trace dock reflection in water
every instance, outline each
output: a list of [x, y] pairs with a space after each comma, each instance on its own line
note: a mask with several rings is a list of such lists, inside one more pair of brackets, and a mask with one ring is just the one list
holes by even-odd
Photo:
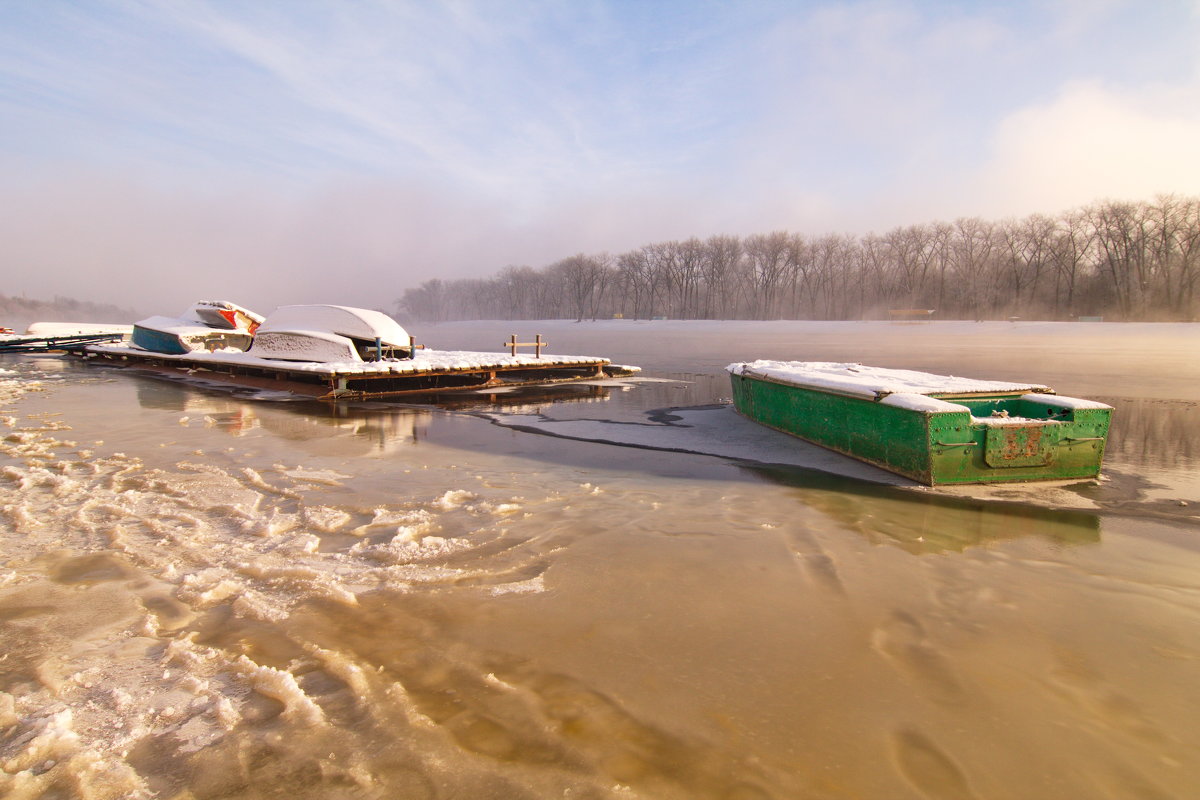
[[395, 450], [422, 438], [430, 423], [433, 411], [416, 407], [375, 409], [336, 404], [305, 402], [275, 404], [252, 401], [220, 391], [183, 390], [176, 384], [151, 379], [137, 382], [137, 400], [142, 408], [179, 412], [181, 425], [200, 425], [234, 436], [243, 436], [256, 429], [286, 441], [311, 441], [334, 433], [360, 445], [363, 452], [385, 452]]

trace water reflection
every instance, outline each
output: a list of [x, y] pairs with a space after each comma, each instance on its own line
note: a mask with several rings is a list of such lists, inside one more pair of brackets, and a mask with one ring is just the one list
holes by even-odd
[[785, 485], [802, 487], [804, 503], [830, 517], [840, 525], [862, 535], [873, 544], [890, 543], [914, 554], [958, 552], [1000, 541], [1036, 536], [1063, 545], [1095, 544], [1100, 542], [1101, 521], [1098, 515], [1077, 511], [1044, 509], [1033, 506], [1002, 503], [987, 503], [923, 492], [899, 491], [893, 488], [814, 475], [792, 469], [768, 467], [745, 467], [748, 471], [768, 480]]
[[137, 385], [137, 401], [142, 408], [181, 413], [180, 423], [185, 425], [202, 424], [211, 429], [237, 437], [258, 429], [286, 441], [300, 442], [324, 437], [331, 433], [365, 444], [368, 451], [389, 452], [424, 438], [433, 417], [432, 410], [416, 408], [388, 408], [379, 410], [313, 402], [285, 403], [256, 403], [217, 391], [207, 391], [170, 382], [140, 381]]
[[1196, 468], [1200, 463], [1200, 403], [1142, 398], [1106, 398], [1102, 400], [1116, 408], [1114, 422], [1106, 446], [1106, 458], [1124, 462], [1176, 468]]
[[548, 404], [591, 404], [608, 402], [611, 390], [609, 385], [590, 383], [566, 383], [554, 385], [488, 389], [465, 392], [422, 395], [419, 402], [450, 410], [474, 410], [502, 408], [513, 413], [536, 413]]
[[[407, 405], [276, 402], [96, 368], [86, 379], [30, 394], [8, 415], [0, 499], [10, 529], [0, 570], [0, 725], [0, 795], [40, 797], [367, 797], [810, 798], [1191, 797], [1197, 784], [1197, 564], [1195, 528], [1160, 524], [1139, 511], [1098, 516], [877, 487], [829, 475], [668, 450], [532, 435], [490, 424], [474, 411]], [[610, 387], [607, 398], [567, 385], [545, 397], [481, 398], [556, 418], [577, 415], [603, 437], [622, 427], [633, 444], [687, 433], [702, 440], [739, 418], [726, 408], [704, 429], [648, 412], [725, 389], [715, 372], [712, 380]], [[1187, 412], [1143, 420], [1114, 452], [1116, 469], [1150, 475], [1138, 443], [1194, 435]], [[1167, 442], [1163, 451], [1181, 475], [1196, 451]], [[1124, 419], [1163, 410], [1135, 403]], [[1085, 489], [1112, 497], [1114, 481]], [[737, 442], [761, 464], [769, 455]]]
[[[495, 448], [494, 454], [516, 452], [554, 463], [626, 468], [658, 475], [678, 473], [679, 465], [656, 462], [653, 448], [728, 456], [729, 452], [711, 449], [711, 440], [680, 440], [688, 434], [687, 426], [676, 426], [671, 441], [663, 441], [662, 408], [697, 409], [696, 401], [710, 400], [727, 386], [725, 374], [671, 373], [670, 377], [579, 383], [423, 396], [418, 402], [321, 403], [305, 399], [281, 402], [278, 394], [235, 395], [226, 389], [139, 377], [134, 383], [141, 407], [179, 413], [192, 427], [200, 424], [236, 436], [260, 429], [286, 442], [305, 442], [332, 430], [368, 445], [362, 452], [384, 453], [429, 437], [435, 414], [439, 417], [438, 443], [462, 449]], [[1200, 510], [1200, 438], [1200, 403], [1140, 398], [1104, 398], [1118, 408], [1106, 455], [1104, 479], [1097, 485], [1074, 486], [1064, 492], [1029, 483], [1009, 490], [1015, 496], [991, 499], [1024, 501], [1029, 504], [1079, 506], [1067, 494], [1086, 500], [1082, 505], [1127, 513], [1149, 512], [1179, 520], [1192, 520]], [[646, 449], [644, 456], [615, 457], [606, 451], [527, 441], [517, 447], [502, 439], [490, 439], [455, 414], [483, 415], [498, 420], [488, 412], [541, 417], [537, 432], [561, 435], [570, 420], [600, 423], [573, 438]], [[938, 539], [953, 542], [1000, 536], [1008, 523], [959, 521], [946, 527], [960, 532]], [[927, 523], [914, 524], [912, 536], [903, 532], [903, 522], [889, 536], [905, 539], [914, 547], [929, 545], [919, 539]], [[748, 440], [734, 458], [766, 462], [773, 459]], [[856, 481], [841, 481], [827, 488], [834, 495], [856, 493]], [[711, 470], [694, 460], [684, 468], [697, 477]], [[809, 485], [826, 479], [814, 471], [804, 479]], [[799, 470], [787, 480], [795, 484]], [[991, 519], [979, 511], [980, 520]]]

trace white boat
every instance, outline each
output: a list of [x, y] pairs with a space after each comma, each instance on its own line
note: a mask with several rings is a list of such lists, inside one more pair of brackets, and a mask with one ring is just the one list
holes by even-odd
[[183, 319], [194, 318], [213, 328], [242, 331], [253, 334], [264, 320], [262, 316], [239, 305], [226, 301], [203, 300], [196, 303], [183, 315]]
[[221, 350], [229, 348], [245, 351], [251, 346], [254, 333], [263, 319], [260, 315], [227, 301], [199, 301], [191, 306], [178, 318], [155, 316], [136, 322], [132, 331], [132, 343], [138, 347], [153, 352], [178, 355], [192, 352]]
[[251, 348], [251, 355], [265, 359], [320, 363], [364, 362], [353, 340], [347, 337], [322, 331], [272, 331], [258, 332]]
[[119, 335], [127, 337], [132, 333], [132, 326], [127, 324], [54, 322], [39, 321], [31, 323], [26, 330], [26, 336], [52, 337], [78, 335]]
[[29, 325], [25, 334], [18, 334], [7, 328], [0, 328], [0, 352], [38, 352], [61, 351], [81, 348], [88, 345], [127, 340], [131, 334], [132, 326], [127, 325], [76, 323], [36, 322]]
[[211, 351], [228, 348], [246, 351], [252, 343], [253, 335], [247, 332], [209, 327], [197, 321], [159, 316], [153, 316], [135, 323], [132, 332], [133, 345], [148, 351], [175, 355], [201, 351]]
[[272, 312], [258, 328], [250, 353], [259, 358], [324, 363], [377, 361], [387, 357], [401, 356], [407, 357], [411, 354], [412, 340], [407, 331], [390, 317], [380, 312], [357, 308], [331, 305], [293, 305], [281, 307]]

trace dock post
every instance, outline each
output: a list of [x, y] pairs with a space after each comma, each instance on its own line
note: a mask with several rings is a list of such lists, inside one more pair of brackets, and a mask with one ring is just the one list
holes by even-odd
[[376, 354], [375, 361], [383, 361], [382, 342], [381, 337], [376, 337], [375, 342], [376, 350]]

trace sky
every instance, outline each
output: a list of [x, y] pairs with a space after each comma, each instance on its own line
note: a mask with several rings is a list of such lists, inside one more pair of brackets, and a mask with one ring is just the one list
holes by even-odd
[[1200, 196], [1200, 0], [1039, 0], [1000, 2], [739, 0], [0, 0], [0, 294], [88, 299], [171, 315], [200, 299], [228, 299], [264, 313], [289, 303], [336, 303], [391, 310], [403, 291], [427, 280], [489, 277], [510, 264], [539, 268], [576, 253], [618, 253], [661, 240], [785, 230], [805, 234], [882, 232], [898, 226], [973, 216], [995, 219], [1065, 211], [1104, 199], [1143, 200], [1163, 193]]

